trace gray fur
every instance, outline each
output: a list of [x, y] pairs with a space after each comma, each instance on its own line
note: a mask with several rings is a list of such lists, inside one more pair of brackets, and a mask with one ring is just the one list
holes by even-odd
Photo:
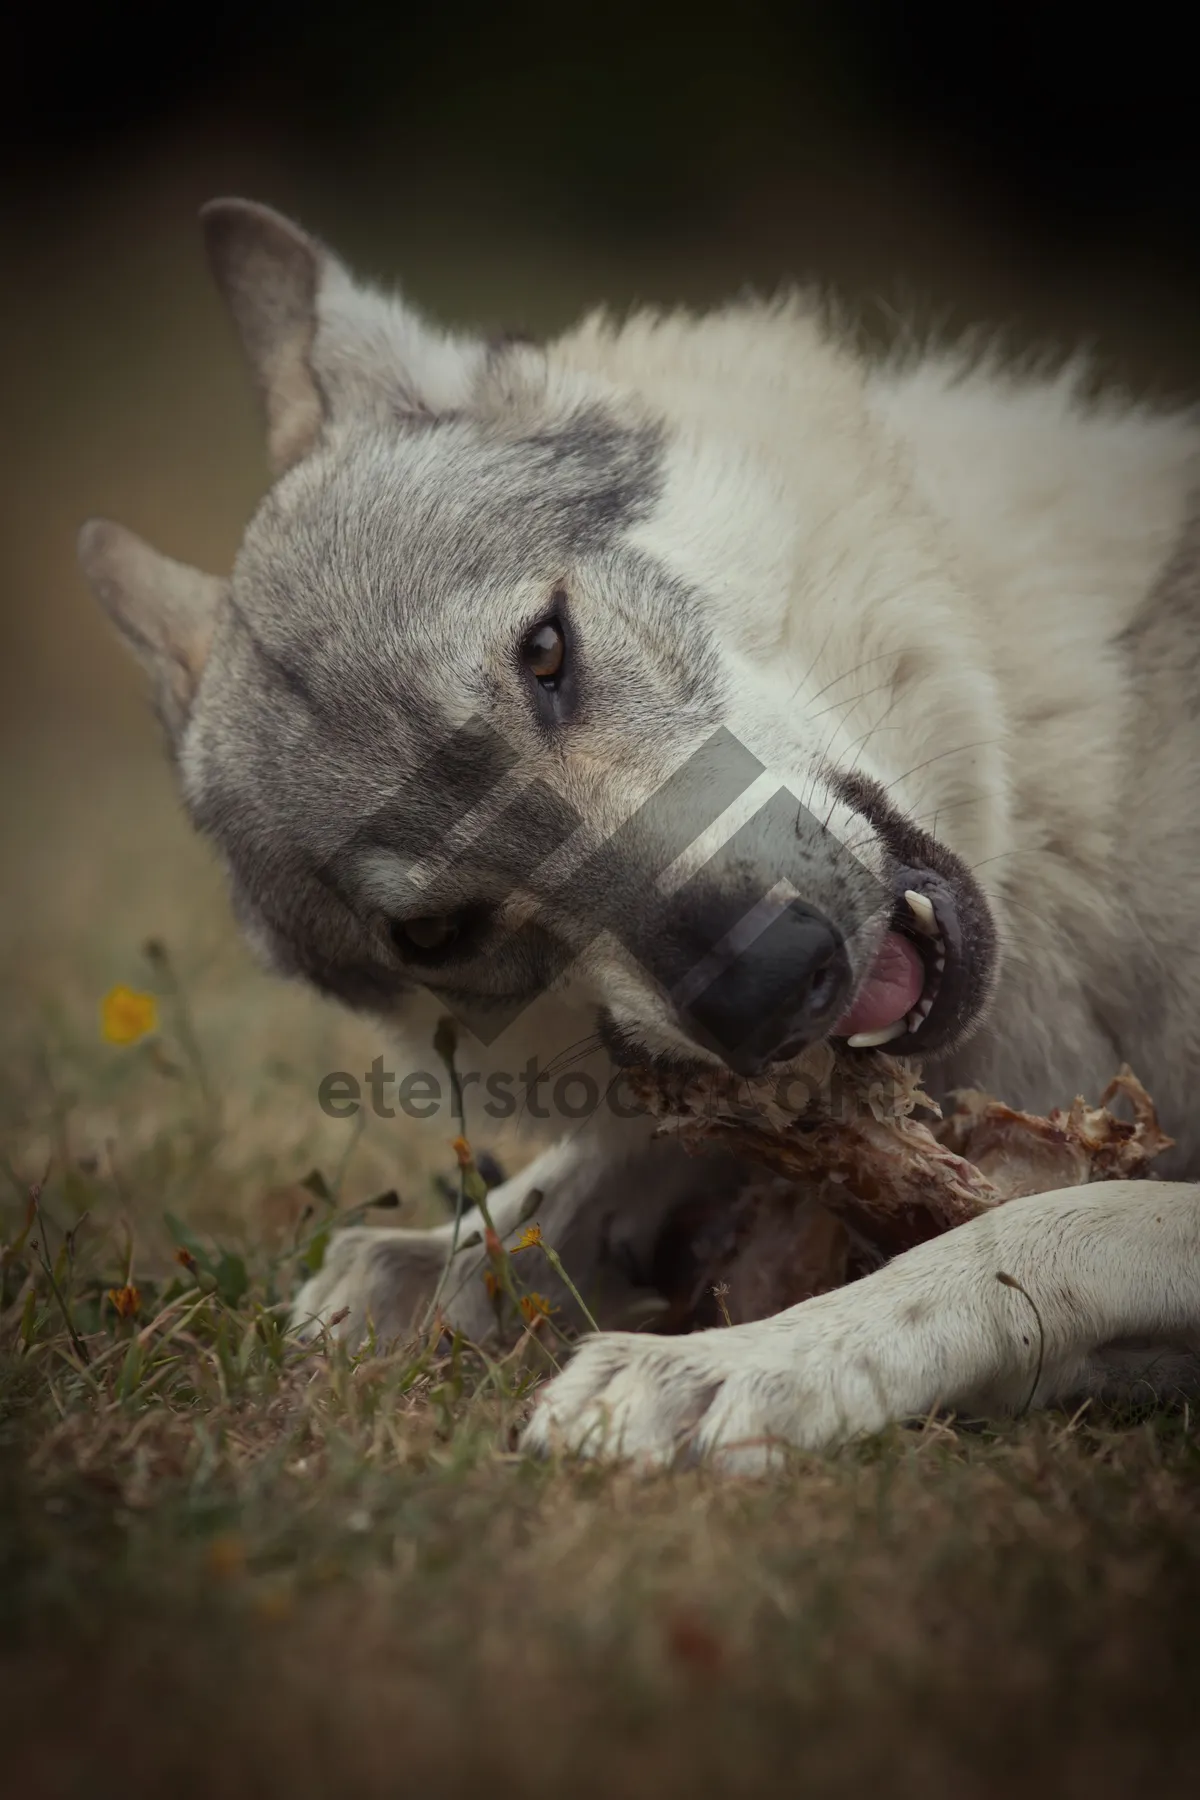
[[[522, 620], [480, 637], [478, 627], [531, 569], [543, 569], [547, 594], [565, 572], [588, 571], [615, 594], [642, 631], [670, 638], [676, 587], [620, 545], [620, 535], [653, 500], [656, 477], [655, 434], [591, 412], [513, 439], [460, 419], [366, 433], [299, 468], [272, 493], [249, 528], [189, 733], [185, 792], [195, 823], [222, 845], [245, 911], [255, 911], [291, 967], [300, 951], [302, 972], [360, 1004], [374, 947], [354, 912], [356, 850], [373, 843], [415, 862], [441, 839], [458, 811], [480, 804], [519, 755], [528, 729], [502, 729], [497, 666], [513, 659]], [[687, 709], [702, 704], [707, 660], [702, 642], [686, 667], [660, 663], [653, 686], [642, 671], [625, 670], [620, 712], [632, 731], [656, 712], [670, 683]], [[390, 953], [377, 969], [375, 1003], [385, 1005], [397, 988]], [[470, 757], [464, 726], [483, 721], [481, 749]], [[416, 779], [428, 750], [437, 762], [437, 781]], [[513, 846], [495, 843], [493, 857], [501, 863]], [[599, 682], [590, 706], [605, 704]]]

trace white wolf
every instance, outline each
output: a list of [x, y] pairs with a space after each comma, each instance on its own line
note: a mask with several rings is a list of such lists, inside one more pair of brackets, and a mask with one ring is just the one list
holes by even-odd
[[[224, 855], [239, 916], [265, 956], [427, 1046], [440, 1013], [457, 1013], [467, 1076], [587, 1055], [605, 1084], [628, 1061], [787, 1069], [823, 1036], [920, 1056], [938, 1090], [973, 1084], [1037, 1109], [1101, 1087], [1124, 1059], [1146, 1080], [1178, 1145], [1172, 1175], [1200, 1175], [1200, 856], [1200, 533], [1190, 509], [1200, 436], [1194, 416], [1085, 397], [1077, 370], [1029, 375], [943, 351], [872, 363], [807, 299], [611, 321], [597, 314], [546, 347], [438, 332], [402, 301], [356, 284], [324, 246], [264, 207], [226, 200], [204, 209], [208, 249], [263, 397], [276, 482], [252, 522], [229, 582], [182, 568], [112, 524], [85, 526], [80, 555], [98, 595], [152, 673], [189, 813]], [[1177, 1385], [1191, 1365], [1171, 1351], [1200, 1332], [1200, 1185], [1127, 1183], [1015, 1202], [839, 1291], [760, 1323], [678, 1337], [609, 1330], [587, 1341], [537, 1405], [526, 1441], [656, 1461], [705, 1453], [753, 1467], [779, 1444], [817, 1446], [944, 1404], [1008, 1406], [1056, 1397], [1138, 1377]], [[630, 1322], [646, 1297], [664, 1224], [688, 1192], [738, 1180], [727, 1160], [688, 1164], [641, 1119], [604, 1105], [492, 1198], [499, 1227], [510, 1234], [532, 1207], [607, 1321]], [[447, 1251], [447, 1233], [345, 1231], [299, 1300], [300, 1315], [398, 1332], [427, 1301]], [[468, 1217], [446, 1304], [468, 1330], [486, 1323], [476, 1219]]]

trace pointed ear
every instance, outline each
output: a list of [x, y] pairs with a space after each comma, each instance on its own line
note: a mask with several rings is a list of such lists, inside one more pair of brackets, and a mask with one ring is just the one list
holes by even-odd
[[279, 474], [313, 447], [325, 410], [312, 369], [317, 299], [325, 254], [315, 241], [271, 209], [243, 200], [215, 200], [202, 207], [200, 215], [210, 267], [229, 307], [266, 411], [269, 456], [273, 470]]
[[227, 592], [227, 583], [158, 553], [131, 532], [107, 520], [91, 520], [82, 528], [78, 542], [79, 562], [98, 600], [154, 680], [157, 709], [170, 736], [176, 739], [184, 727], [205, 662], [219, 610]]
[[484, 343], [437, 330], [401, 301], [356, 283], [332, 253], [290, 221], [266, 206], [242, 199], [218, 199], [200, 209], [209, 262], [233, 317], [265, 405], [270, 459], [275, 473], [281, 473], [313, 449], [326, 423], [358, 414], [385, 422], [408, 416], [428, 417], [463, 408], [485, 357]]

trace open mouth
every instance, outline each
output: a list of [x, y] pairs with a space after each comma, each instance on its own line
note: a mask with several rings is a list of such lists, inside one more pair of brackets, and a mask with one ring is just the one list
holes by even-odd
[[899, 893], [890, 924], [852, 1004], [831, 1032], [854, 1050], [887, 1046], [893, 1054], [926, 1054], [943, 1049], [973, 1023], [979, 1009], [969, 950], [965, 945], [953, 887], [946, 878], [928, 869], [900, 869], [897, 880]]

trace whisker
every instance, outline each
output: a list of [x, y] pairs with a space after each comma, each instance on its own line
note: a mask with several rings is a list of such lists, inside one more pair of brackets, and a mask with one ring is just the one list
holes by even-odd
[[[553, 1076], [561, 1076], [591, 1055], [596, 1050], [604, 1047], [598, 1033], [589, 1038], [584, 1038], [556, 1053], [540, 1073], [540, 1079], [547, 1079]], [[532, 1084], [527, 1083], [524, 1092], [524, 1097], [516, 1115], [519, 1123], [537, 1116], [530, 1112]]]
[[806, 723], [813, 723], [839, 708], [859, 703], [874, 694], [887, 691], [891, 684], [885, 682], [868, 689], [857, 695], [850, 696], [843, 700], [832, 702], [830, 706], [812, 714], [806, 714]]
[[[851, 668], [844, 671], [827, 683], [810, 698], [814, 702], [819, 699], [834, 686], [878, 662], [890, 657], [898, 661], [902, 653], [895, 650], [888, 650], [862, 660]], [[799, 694], [804, 682], [802, 681], [794, 692], [793, 698]], [[884, 686], [891, 685], [885, 682]]]
[[1043, 855], [1046, 851], [1040, 846], [1015, 846], [1006, 850], [996, 853], [969, 866], [973, 872], [997, 861], [1016, 856]]
[[571, 1066], [602, 1046], [602, 1040], [598, 1032], [594, 1032], [560, 1049], [546, 1066], [544, 1073], [548, 1075], [556, 1073], [566, 1066]]
[[[835, 619], [830, 625], [819, 650], [810, 663], [804, 675], [793, 691], [792, 697], [793, 701], [807, 682], [822, 659], [836, 628], [837, 621]], [[821, 697], [819, 693], [815, 698]]]
[[[999, 789], [991, 792], [981, 791], [955, 802], [948, 803], [930, 811], [905, 816], [908, 822], [915, 825], [922, 823], [926, 819], [932, 819], [931, 835], [936, 836], [937, 821], [942, 813], [948, 813], [965, 806], [975, 806], [989, 799], [999, 797]], [[852, 851], [874, 840], [874, 833], [868, 830], [860, 837], [844, 840], [844, 846]], [[992, 859], [982, 859], [985, 862]]]
[[911, 767], [888, 783], [883, 785], [886, 792], [914, 774], [948, 757], [959, 755], [976, 748], [993, 747], [1006, 741], [1001, 737], [990, 740], [977, 740], [955, 746], [934, 755]]

